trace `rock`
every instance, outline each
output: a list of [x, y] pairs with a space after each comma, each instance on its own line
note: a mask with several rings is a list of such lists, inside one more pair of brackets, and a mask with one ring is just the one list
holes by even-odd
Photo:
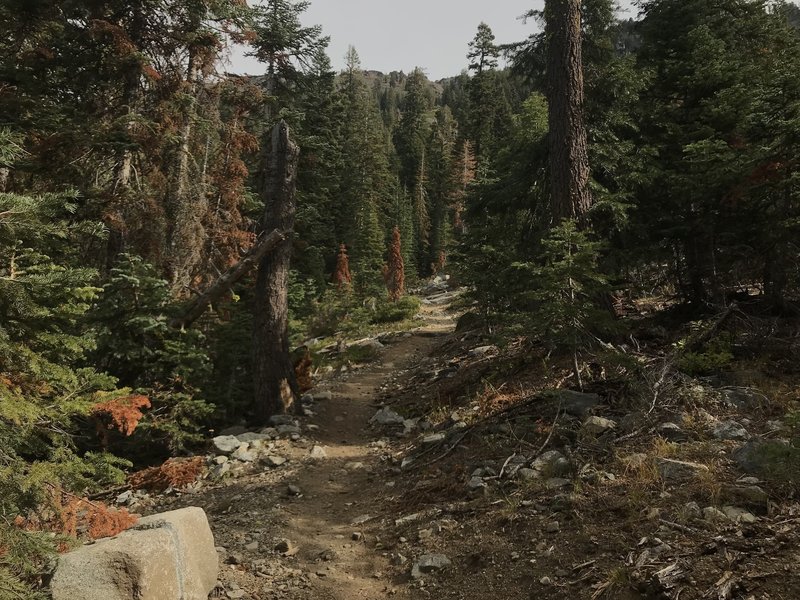
[[270, 439], [277, 439], [279, 434], [278, 433], [277, 429], [276, 429], [272, 427], [267, 427], [262, 429], [261, 429], [259, 433], [269, 436]]
[[441, 571], [452, 564], [450, 560], [443, 554], [422, 555], [414, 564], [412, 568], [411, 575], [413, 579], [421, 579], [424, 575]]
[[298, 486], [293, 484], [289, 484], [287, 487], [287, 493], [291, 496], [298, 496], [302, 494], [302, 489]]
[[269, 434], [263, 433], [248, 432], [236, 436], [239, 441], [243, 443], [262, 442], [269, 441], [273, 438]]
[[270, 424], [275, 427], [278, 427], [282, 425], [295, 425], [296, 421], [295, 417], [291, 415], [281, 414], [270, 416]]
[[315, 460], [324, 459], [328, 457], [328, 455], [326, 451], [323, 447], [319, 446], [314, 446], [310, 452], [310, 457]]
[[244, 590], [238, 589], [231, 589], [226, 592], [226, 598], [233, 600], [239, 600], [245, 598], [247, 594]]
[[765, 490], [759, 486], [755, 485], [725, 485], [722, 489], [723, 498], [742, 503], [750, 507], [757, 507], [761, 509], [766, 509], [769, 501], [769, 496]]
[[683, 511], [685, 516], [690, 519], [699, 519], [703, 517], [703, 512], [701, 508], [697, 502], [688, 502], [684, 507]]
[[556, 533], [560, 531], [560, 523], [557, 521], [549, 521], [544, 526], [544, 531], [548, 533]]
[[549, 478], [545, 483], [545, 487], [550, 490], [555, 490], [571, 486], [572, 485], [570, 480], [559, 478]]
[[212, 443], [217, 451], [222, 454], [228, 455], [234, 452], [242, 443], [234, 436], [218, 436], [212, 439]]
[[255, 541], [252, 542], [245, 545], [245, 549], [252, 552], [257, 551], [259, 547], [259, 542]]
[[323, 390], [325, 391], [320, 391], [312, 393], [312, 397], [314, 401], [331, 401], [333, 398], [333, 393], [329, 390]]
[[706, 521], [713, 522], [718, 522], [727, 521], [728, 519], [726, 514], [720, 510], [714, 507], [707, 507], [703, 509], [703, 516]]
[[279, 553], [287, 555], [292, 554], [295, 548], [291, 542], [287, 539], [282, 539], [274, 546], [274, 550]]
[[540, 472], [533, 469], [526, 468], [522, 468], [517, 471], [516, 476], [519, 479], [523, 481], [529, 481], [537, 479], [541, 477]]
[[689, 440], [689, 434], [678, 425], [676, 423], [666, 422], [657, 426], [656, 431], [658, 435], [669, 441], [676, 442], [684, 442]]
[[287, 435], [287, 436], [295, 434], [300, 434], [301, 432], [299, 425], [293, 424], [285, 424], [277, 426], [277, 433], [280, 435]]
[[231, 454], [231, 458], [244, 462], [255, 462], [258, 457], [257, 453], [249, 449], [248, 444], [243, 444], [235, 451]]
[[747, 441], [751, 436], [744, 427], [735, 421], [725, 421], [717, 423], [712, 429], [711, 432], [714, 437], [720, 440]]
[[732, 506], [724, 506], [721, 511], [732, 521], [736, 523], [752, 524], [757, 522], [759, 520], [751, 513], [744, 509]]
[[221, 465], [226, 463], [230, 460], [227, 456], [223, 455], [219, 455], [214, 458], [212, 462], [217, 465]]
[[691, 479], [699, 474], [709, 472], [708, 466], [702, 464], [663, 458], [656, 458], [656, 466], [662, 479], [668, 482]]
[[590, 416], [584, 423], [582, 427], [582, 432], [587, 435], [595, 437], [603, 434], [616, 428], [617, 424], [615, 421], [597, 416]]
[[352, 533], [351, 538], [354, 541], [361, 541], [363, 538], [363, 534], [360, 532], [356, 532]]
[[601, 397], [597, 394], [590, 394], [569, 390], [559, 390], [557, 393], [557, 401], [565, 412], [573, 416], [580, 417], [584, 417], [590, 411], [601, 403]]
[[378, 352], [386, 347], [379, 340], [375, 339], [367, 339], [369, 340], [364, 340], [353, 343], [350, 347], [356, 347], [361, 348], [368, 349], [374, 352]]
[[427, 445], [437, 444], [444, 441], [446, 439], [446, 435], [443, 433], [435, 433], [437, 434], [432, 434], [424, 436], [422, 440], [422, 444]]
[[223, 478], [227, 474], [231, 471], [232, 467], [231, 463], [226, 461], [225, 463], [214, 465], [209, 471], [209, 478], [215, 481]]
[[116, 501], [117, 505], [126, 505], [130, 503], [133, 499], [133, 490], [128, 490], [123, 492], [117, 496]]
[[383, 426], [404, 425], [405, 419], [397, 413], [388, 407], [385, 407], [376, 412], [376, 414], [370, 419], [370, 423], [378, 424]]
[[60, 556], [51, 584], [52, 600], [161, 600], [166, 599], [197, 600], [206, 599], [217, 583], [218, 557], [209, 525], [203, 509], [192, 507], [140, 519], [136, 527], [113, 538], [104, 539]]
[[263, 461], [267, 466], [275, 468], [281, 466], [287, 462], [287, 459], [283, 457], [274, 455], [271, 455], [264, 458]]
[[787, 463], [793, 460], [792, 449], [785, 440], [773, 440], [753, 439], [732, 454], [734, 460], [742, 471], [756, 475], [765, 475], [775, 464]]
[[487, 486], [483, 479], [479, 477], [472, 477], [467, 484], [467, 489], [471, 492], [476, 492], [484, 490]]
[[494, 352], [497, 349], [496, 346], [489, 345], [487, 346], [483, 346], [471, 349], [468, 354], [474, 357], [482, 357]]
[[558, 476], [567, 474], [572, 470], [572, 466], [562, 453], [556, 450], [552, 450], [544, 453], [535, 459], [532, 463], [531, 467], [535, 470], [540, 472], [548, 476]]
[[731, 407], [742, 409], [749, 409], [758, 408], [768, 403], [768, 398], [761, 392], [755, 389], [743, 388], [727, 388], [721, 390], [723, 401]]
[[222, 430], [219, 433], [220, 436], [237, 436], [246, 432], [247, 432], [247, 428], [242, 425], [235, 425], [237, 426], [232, 426]]

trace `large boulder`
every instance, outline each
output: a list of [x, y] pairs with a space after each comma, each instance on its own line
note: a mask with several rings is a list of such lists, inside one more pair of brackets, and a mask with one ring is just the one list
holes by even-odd
[[140, 519], [136, 527], [113, 538], [101, 540], [61, 556], [51, 583], [52, 600], [202, 600], [206, 600], [217, 583], [218, 560], [213, 537], [204, 510], [192, 507]]

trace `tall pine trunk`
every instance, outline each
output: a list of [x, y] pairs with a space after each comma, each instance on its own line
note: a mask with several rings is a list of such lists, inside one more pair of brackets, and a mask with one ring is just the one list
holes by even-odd
[[584, 88], [582, 57], [581, 0], [546, 0], [546, 32], [548, 44], [548, 77], [550, 169], [553, 220], [556, 225], [566, 218], [582, 218], [590, 208], [591, 198], [588, 186], [590, 174], [588, 156], [586, 127], [583, 120]]
[[[292, 244], [290, 237], [280, 243], [273, 252], [263, 258], [259, 266], [255, 291], [253, 346], [253, 365], [255, 396], [254, 411], [256, 420], [264, 425], [272, 415], [288, 413], [299, 405], [295, 401], [300, 392], [290, 356], [288, 325], [288, 285]], [[290, 139], [289, 128], [282, 122], [273, 127], [267, 149], [264, 193], [265, 209], [263, 227], [265, 231], [278, 230], [288, 234], [294, 229], [295, 213], [294, 199], [299, 151], [299, 147]]]

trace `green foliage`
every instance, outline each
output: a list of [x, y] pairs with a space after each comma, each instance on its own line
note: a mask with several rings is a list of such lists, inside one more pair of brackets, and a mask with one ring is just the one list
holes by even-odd
[[733, 336], [727, 333], [722, 333], [709, 342], [701, 351], [690, 351], [682, 353], [677, 362], [678, 367], [684, 372], [692, 376], [712, 374], [728, 368], [734, 359], [733, 348]]
[[579, 230], [573, 221], [565, 220], [562, 224], [552, 229], [542, 242], [541, 264], [518, 263], [514, 266], [521, 276], [531, 277], [532, 285], [531, 297], [537, 306], [531, 315], [533, 326], [539, 337], [553, 350], [564, 350], [574, 353], [594, 342], [597, 335], [612, 328], [614, 322], [607, 310], [599, 307], [600, 298], [610, 291], [607, 280], [600, 270], [598, 265], [602, 244], [591, 239], [587, 233]]
[[418, 298], [411, 296], [404, 296], [395, 302], [382, 302], [378, 303], [373, 314], [371, 315], [370, 322], [374, 324], [391, 323], [396, 323], [414, 318], [418, 313], [420, 309], [421, 303]]
[[102, 295], [93, 308], [91, 314], [97, 337], [97, 347], [92, 356], [93, 363], [117, 377], [123, 385], [135, 388], [151, 398], [153, 409], [141, 424], [133, 441], [138, 444], [147, 440], [163, 443], [172, 451], [183, 449], [188, 443], [200, 441], [200, 429], [213, 408], [199, 397], [199, 388], [209, 378], [211, 366], [204, 335], [198, 329], [182, 330], [171, 327], [169, 321], [176, 308], [171, 302], [168, 283], [159, 277], [154, 267], [136, 256], [123, 255], [110, 273]]

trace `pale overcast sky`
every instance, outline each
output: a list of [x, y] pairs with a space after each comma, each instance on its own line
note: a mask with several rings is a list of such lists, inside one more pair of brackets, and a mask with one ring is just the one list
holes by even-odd
[[[409, 72], [419, 65], [434, 80], [455, 75], [467, 66], [466, 54], [469, 41], [473, 38], [480, 22], [485, 21], [493, 30], [499, 44], [523, 40], [536, 29], [536, 24], [530, 20], [526, 25], [519, 17], [532, 9], [541, 9], [544, 0], [313, 0], [305, 15], [304, 25], [322, 24], [324, 34], [331, 37], [329, 52], [335, 68], [341, 70], [348, 46], [353, 45], [359, 53], [364, 68], [386, 72], [397, 70]], [[254, 60], [244, 56], [244, 51], [236, 50], [228, 70], [238, 73], [261, 74], [264, 68]], [[632, 0], [624, 0], [620, 3], [629, 9], [632, 4]]]

